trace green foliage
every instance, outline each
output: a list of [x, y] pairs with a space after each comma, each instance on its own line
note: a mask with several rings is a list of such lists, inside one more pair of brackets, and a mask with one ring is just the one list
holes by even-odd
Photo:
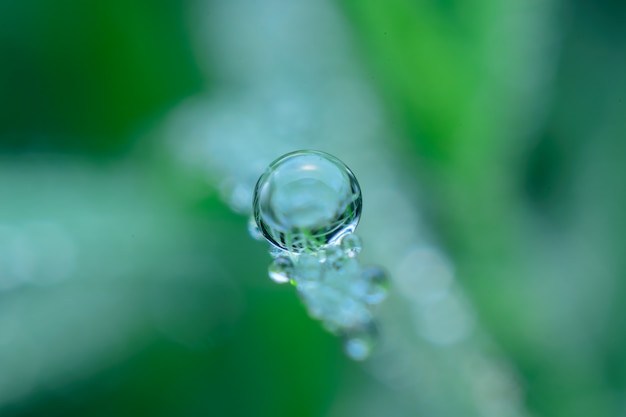
[[[140, 415], [319, 416], [341, 408], [363, 386], [378, 386], [340, 353], [339, 342], [309, 319], [292, 289], [273, 285], [264, 275], [269, 261], [264, 245], [253, 242], [245, 233], [245, 219], [232, 214], [217, 197], [218, 191], [172, 157], [153, 132], [171, 108], [190, 95], [223, 87], [208, 70], [201, 71], [192, 49], [191, 4], [172, 1], [95, 2], [27, 0], [0, 4], [0, 251], [31, 256], [6, 241], [25, 242], [51, 223], [74, 240], [70, 250], [42, 244], [41, 260], [22, 263], [39, 273], [43, 280], [5, 281], [9, 275], [0, 275], [0, 414], [8, 416], [133, 416]], [[341, 0], [337, 5], [359, 51], [359, 66], [365, 68], [401, 141], [390, 144], [389, 151], [410, 168], [403, 181], [420, 184], [424, 205], [418, 206], [450, 254], [479, 319], [520, 374], [530, 412], [546, 417], [611, 416], [623, 413], [626, 388], [626, 240], [626, 191], [622, 158], [626, 155], [626, 10], [620, 1], [599, 2], [422, 0]], [[67, 281], [50, 281], [64, 272], [53, 261], [55, 251], [79, 259]], [[400, 398], [394, 410], [409, 415], [412, 398]]]

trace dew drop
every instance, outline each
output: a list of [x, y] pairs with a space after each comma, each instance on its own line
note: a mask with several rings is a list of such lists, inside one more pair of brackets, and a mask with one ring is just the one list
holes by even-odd
[[329, 266], [336, 269], [340, 268], [345, 261], [344, 254], [338, 246], [334, 245], [329, 245], [324, 249], [323, 256], [324, 262]]
[[318, 151], [297, 151], [285, 155], [274, 161], [259, 179], [255, 188], [253, 202], [254, 216], [262, 234], [272, 245], [293, 252], [318, 251], [322, 246], [336, 242], [343, 236], [354, 231], [360, 218], [362, 202], [360, 187], [352, 172], [344, 163], [329, 154]]
[[378, 337], [378, 333], [375, 324], [370, 322], [360, 326], [347, 330], [344, 335], [344, 340], [343, 345], [345, 353], [353, 360], [360, 361], [367, 359], [371, 354], [375, 346]]
[[377, 304], [381, 302], [386, 298], [389, 288], [389, 279], [386, 273], [380, 267], [366, 267], [361, 273], [361, 280], [364, 284], [364, 289], [363, 300], [369, 304]]
[[271, 263], [268, 269], [269, 276], [274, 282], [282, 284], [289, 282], [292, 279], [294, 266], [290, 258], [285, 256], [277, 256]]
[[268, 252], [272, 258], [275, 258], [281, 256], [285, 256], [286, 254], [286, 252], [274, 246], [270, 246]]
[[248, 232], [253, 239], [260, 241], [264, 240], [264, 237], [257, 225], [255, 220], [253, 216], [251, 216], [248, 221]]
[[361, 325], [371, 320], [371, 314], [364, 302], [344, 295], [338, 304], [335, 313], [335, 320], [345, 328], [350, 328]]
[[312, 282], [316, 282], [320, 279], [322, 272], [323, 267], [320, 262], [317, 258], [309, 254], [301, 254], [298, 258], [295, 267], [294, 276], [296, 283], [301, 284]]
[[333, 334], [338, 334], [341, 328], [340, 327], [335, 321], [331, 320], [324, 320], [322, 324], [325, 329], [329, 332]]
[[360, 253], [362, 248], [362, 243], [360, 237], [353, 233], [351, 233], [344, 236], [341, 241], [341, 247], [345, 254], [349, 257], [354, 257]]

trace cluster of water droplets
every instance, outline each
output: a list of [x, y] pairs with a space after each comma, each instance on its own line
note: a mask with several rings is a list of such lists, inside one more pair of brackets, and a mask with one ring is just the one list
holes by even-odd
[[252, 236], [259, 240], [266, 239], [271, 245], [270, 253], [273, 258], [268, 270], [269, 277], [278, 284], [290, 283], [295, 286], [311, 317], [320, 320], [327, 330], [342, 337], [347, 355], [356, 360], [363, 360], [369, 356], [378, 337], [373, 312], [374, 307], [385, 299], [389, 284], [387, 274], [379, 267], [362, 267], [357, 259], [362, 247], [361, 239], [353, 233], [359, 220], [361, 211], [361, 191], [355, 177], [345, 164], [328, 154], [317, 151], [298, 151], [284, 156], [273, 162], [259, 180], [255, 189], [253, 216], [250, 220], [249, 229]]

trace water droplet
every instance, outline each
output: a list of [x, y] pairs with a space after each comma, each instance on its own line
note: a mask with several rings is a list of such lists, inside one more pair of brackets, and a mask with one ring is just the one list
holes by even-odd
[[340, 330], [340, 326], [335, 322], [331, 320], [324, 320], [322, 324], [325, 329], [329, 332], [336, 335]]
[[323, 266], [322, 266], [317, 258], [311, 255], [307, 254], [302, 254], [298, 256], [297, 262], [295, 266], [294, 276], [296, 283], [301, 284], [309, 282], [314, 282], [319, 281], [322, 271]]
[[344, 292], [348, 293], [353, 282], [358, 280], [360, 276], [361, 268], [357, 260], [353, 258], [344, 257], [336, 268], [331, 269], [327, 271], [327, 275], [332, 275], [324, 281], [334, 281], [334, 285], [341, 288]]
[[351, 233], [344, 236], [341, 241], [341, 247], [345, 254], [350, 257], [355, 257], [361, 251], [362, 247], [362, 243], [360, 237], [353, 233]]
[[343, 346], [346, 353], [351, 359], [359, 361], [365, 360], [372, 352], [376, 343], [378, 333], [376, 327], [373, 322], [369, 322], [363, 325], [347, 330], [344, 335], [344, 342]]
[[232, 210], [240, 214], [250, 214], [250, 203], [252, 200], [252, 191], [249, 185], [243, 182], [237, 182], [233, 179], [225, 179], [220, 186], [220, 192], [222, 200], [226, 202]]
[[264, 240], [264, 237], [257, 225], [255, 220], [253, 216], [251, 216], [248, 221], [248, 232], [253, 239], [261, 241]]
[[336, 245], [329, 245], [324, 249], [323, 254], [323, 258], [325, 263], [331, 267], [337, 269], [341, 267], [345, 260], [343, 251]]
[[343, 297], [337, 305], [335, 315], [335, 320], [345, 328], [350, 328], [361, 325], [367, 322], [371, 319], [371, 314], [364, 302], [344, 295]]
[[381, 302], [386, 298], [389, 288], [389, 279], [386, 273], [381, 268], [375, 267], [366, 267], [361, 273], [361, 279], [365, 284], [363, 299], [367, 304], [377, 304]]
[[287, 252], [274, 246], [270, 246], [268, 253], [269, 253], [271, 257], [275, 258], [281, 256], [286, 256]]
[[297, 151], [283, 156], [274, 161], [259, 179], [255, 187], [253, 203], [254, 216], [262, 234], [273, 245], [292, 252], [316, 251], [323, 246], [338, 241], [343, 236], [354, 231], [360, 217], [362, 203], [361, 192], [358, 182], [348, 167], [335, 157], [321, 151]]
[[290, 258], [285, 256], [277, 256], [271, 263], [268, 270], [269, 277], [275, 282], [281, 284], [289, 282], [292, 278], [294, 265]]
[[343, 297], [343, 294], [335, 288], [322, 284], [318, 284], [304, 294], [305, 303], [307, 307], [310, 316], [317, 319], [336, 321], [338, 307]]

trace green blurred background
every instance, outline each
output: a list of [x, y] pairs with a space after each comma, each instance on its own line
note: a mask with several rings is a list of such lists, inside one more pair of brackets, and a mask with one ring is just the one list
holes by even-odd
[[[241, 26], [224, 19], [215, 30], [197, 19], [225, 6], [223, 1], [136, 1], [82, 2], [71, 0], [0, 0], [0, 413], [4, 416], [319, 416], [366, 415], [467, 416], [488, 414], [456, 400], [456, 394], [437, 391], [428, 403], [378, 378], [376, 369], [345, 359], [338, 341], [308, 317], [292, 288], [278, 287], [265, 278], [266, 247], [247, 236], [245, 216], [234, 214], [220, 196], [219, 170], [210, 177], [171, 154], [176, 135], [165, 128], [170, 113], [191, 96], [208, 100], [227, 88], [245, 93], [255, 83], [224, 66], [220, 49], [235, 48], [230, 59], [244, 69], [250, 53], [272, 56], [271, 25], [252, 34], [260, 43], [237, 51]], [[509, 363], [521, 393], [523, 416], [626, 416], [626, 192], [624, 162], [626, 155], [626, 3], [618, 0], [589, 1], [342, 0], [323, 4], [323, 12], [297, 15], [314, 26], [328, 12], [341, 24], [341, 46], [329, 55], [350, 51], [346, 59], [378, 97], [382, 114], [396, 140], [380, 143], [404, 168], [401, 189], [418, 197], [413, 205], [454, 264], [457, 278], [479, 323]], [[255, 20], [259, 7], [278, 21], [290, 18], [301, 3], [238, 1], [229, 2], [229, 16]], [[333, 69], [311, 66], [312, 77], [324, 81]], [[306, 45], [315, 47], [317, 37], [334, 35], [321, 24]], [[238, 164], [236, 154], [215, 155]], [[206, 55], [200, 38], [214, 46]]]

